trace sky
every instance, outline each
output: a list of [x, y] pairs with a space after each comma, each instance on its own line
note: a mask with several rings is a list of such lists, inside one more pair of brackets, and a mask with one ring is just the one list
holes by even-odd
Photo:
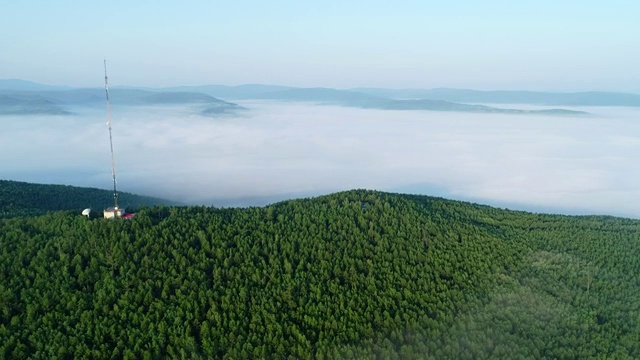
[[86, 1], [2, 0], [0, 4], [0, 50], [0, 78], [16, 78], [54, 85], [97, 87], [102, 85], [102, 59], [108, 59], [111, 85], [164, 86], [212, 84], [234, 85], [256, 83], [311, 87], [349, 88], [354, 87], [427, 88], [440, 87], [569, 91], [598, 90], [640, 92], [640, 20], [640, 2], [633, 0], [443, 1], [407, 0], [241, 1]]
[[[636, 182], [640, 175], [640, 135], [640, 108], [593, 107], [576, 109], [591, 111], [591, 117], [562, 117], [531, 115], [379, 110], [261, 101], [244, 101], [240, 104], [249, 109], [238, 116], [203, 117], [190, 107], [124, 107], [113, 104], [113, 136], [119, 190], [169, 199], [183, 203], [222, 206], [262, 205], [291, 198], [313, 196], [359, 188], [430, 195], [528, 211], [571, 214], [601, 214], [640, 218], [640, 191]], [[109, 189], [111, 185], [110, 156], [104, 110], [101, 106], [95, 109], [77, 108], [75, 116], [4, 116], [0, 142], [7, 151], [0, 152], [0, 178], [41, 183], [53, 183]]]

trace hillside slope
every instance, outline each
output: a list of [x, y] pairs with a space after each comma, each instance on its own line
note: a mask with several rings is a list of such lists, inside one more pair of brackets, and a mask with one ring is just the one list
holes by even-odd
[[[66, 210], [80, 211], [85, 208], [92, 208], [98, 212], [113, 204], [113, 192], [107, 190], [60, 185], [48, 185], [6, 180], [0, 180], [0, 218], [28, 215], [38, 215], [48, 212]], [[126, 193], [119, 193], [119, 206], [131, 208], [137, 208], [144, 205], [149, 206], [164, 204], [171, 205], [173, 202], [155, 198]]]
[[608, 217], [575, 217], [530, 214], [435, 198], [364, 191], [351, 191], [310, 199], [288, 201], [261, 208], [233, 209], [156, 207], [143, 209], [130, 221], [89, 220], [74, 213], [61, 212], [37, 217], [0, 220], [0, 354], [8, 358], [42, 357], [135, 358], [399, 358], [474, 359], [501, 358], [640, 358], [640, 246], [638, 238], [640, 221]]

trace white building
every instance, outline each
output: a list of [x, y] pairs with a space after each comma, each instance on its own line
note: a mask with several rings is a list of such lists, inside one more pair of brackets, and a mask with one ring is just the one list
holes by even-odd
[[106, 219], [117, 218], [121, 218], [124, 214], [125, 216], [125, 211], [123, 208], [115, 207], [110, 207], [104, 210], [104, 218]]

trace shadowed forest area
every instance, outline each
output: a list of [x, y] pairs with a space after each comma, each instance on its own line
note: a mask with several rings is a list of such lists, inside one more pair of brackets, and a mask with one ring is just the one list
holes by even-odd
[[[63, 210], [73, 210], [80, 211], [85, 208], [93, 208], [95, 216], [102, 216], [101, 211], [105, 208], [113, 205], [113, 192], [95, 188], [84, 188], [62, 185], [48, 185], [6, 180], [0, 180], [0, 218], [7, 218], [28, 215], [41, 215], [45, 213]], [[120, 205], [134, 209], [144, 206], [150, 206], [163, 204], [168, 205], [175, 205], [175, 202], [160, 199], [119, 192]]]

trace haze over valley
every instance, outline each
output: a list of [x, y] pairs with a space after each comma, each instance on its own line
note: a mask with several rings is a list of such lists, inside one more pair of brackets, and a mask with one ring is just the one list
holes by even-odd
[[[481, 111], [459, 107], [439, 111], [383, 108], [389, 98], [354, 91], [257, 86], [235, 87], [207, 87], [143, 90], [114, 88], [112, 99], [114, 143], [119, 187], [124, 191], [165, 198], [183, 203], [222, 206], [261, 205], [294, 197], [309, 196], [356, 188], [435, 195], [519, 209], [574, 214], [604, 214], [640, 217], [640, 193], [634, 185], [640, 169], [633, 156], [640, 150], [640, 125], [636, 124], [640, 109], [633, 106], [570, 106], [570, 100], [539, 106], [543, 93], [526, 96], [513, 92], [497, 96]], [[45, 183], [56, 183], [105, 188], [110, 186], [110, 163], [102, 90], [51, 90], [43, 87], [36, 91], [0, 90], [6, 99], [36, 99], [54, 106], [50, 112], [5, 112], [0, 140], [11, 150], [0, 155], [3, 166], [0, 178]], [[610, 103], [633, 102], [640, 95], [611, 93]], [[462, 95], [489, 98], [491, 93], [460, 91]], [[435, 99], [451, 105], [455, 91], [449, 91], [449, 96]], [[532, 102], [528, 104], [514, 104], [512, 98]], [[485, 109], [514, 109], [518, 111], [495, 112]], [[376, 106], [363, 106], [362, 98]], [[574, 94], [571, 102], [581, 97]]]

